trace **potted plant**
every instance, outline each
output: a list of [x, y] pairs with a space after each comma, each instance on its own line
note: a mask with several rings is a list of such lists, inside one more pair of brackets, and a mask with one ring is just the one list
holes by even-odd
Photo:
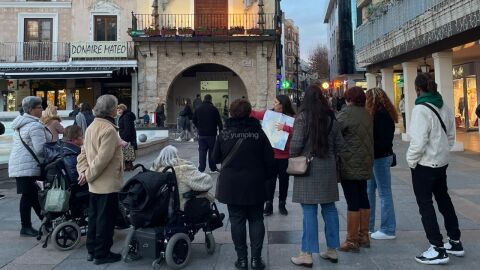
[[171, 36], [175, 36], [177, 33], [177, 29], [174, 27], [162, 27], [161, 34], [162, 36], [166, 37]]
[[211, 30], [204, 27], [199, 27], [195, 29], [195, 35], [198, 36], [209, 36], [213, 33], [212, 32]]
[[249, 28], [251, 29], [247, 29], [247, 34], [250, 35], [261, 35], [261, 30], [258, 28]]
[[241, 35], [245, 34], [245, 28], [242, 26], [234, 26], [229, 29], [228, 33], [230, 36], [237, 35]]
[[179, 27], [178, 30], [178, 34], [184, 36], [192, 36], [194, 31], [193, 30], [191, 27]]
[[214, 28], [212, 32], [213, 35], [218, 36], [224, 36], [228, 35], [228, 31], [226, 27], [222, 27], [224, 28]]
[[150, 36], [156, 36], [160, 35], [160, 30], [158, 28], [148, 27], [149, 28], [145, 28], [144, 31], [145, 35]]

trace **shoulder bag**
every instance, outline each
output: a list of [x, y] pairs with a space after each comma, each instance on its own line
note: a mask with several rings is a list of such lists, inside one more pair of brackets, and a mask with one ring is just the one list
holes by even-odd
[[422, 105], [427, 107], [431, 110], [432, 110], [439, 120], [442, 128], [447, 135], [448, 135], [447, 131], [446, 126], [443, 121], [437, 110], [433, 108], [430, 104], [426, 103], [421, 103], [418, 105]]
[[242, 138], [238, 140], [237, 141], [236, 143], [226, 157], [222, 163], [221, 167], [222, 169], [229, 165], [233, 157], [236, 153], [240, 147], [244, 139]]
[[20, 139], [22, 143], [25, 147], [27, 150], [38, 164], [37, 166], [40, 168], [40, 180], [42, 181], [45, 179], [46, 175], [46, 169], [45, 171], [46, 164], [41, 162], [34, 152], [25, 142], [21, 136], [20, 129], [17, 130]]

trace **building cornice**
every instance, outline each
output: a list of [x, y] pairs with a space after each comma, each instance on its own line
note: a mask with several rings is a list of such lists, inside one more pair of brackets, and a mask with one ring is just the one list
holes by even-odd
[[71, 8], [72, 6], [72, 2], [34, 2], [30, 1], [26, 2], [17, 2], [12, 1], [10, 2], [0, 2], [0, 8]]

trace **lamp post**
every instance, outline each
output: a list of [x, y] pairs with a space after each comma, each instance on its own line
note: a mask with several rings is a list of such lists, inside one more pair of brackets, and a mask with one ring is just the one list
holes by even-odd
[[426, 61], [426, 57], [424, 57], [424, 63], [421, 65], [420, 66], [421, 72], [424, 73], [429, 73], [430, 71], [430, 65], [428, 65]]

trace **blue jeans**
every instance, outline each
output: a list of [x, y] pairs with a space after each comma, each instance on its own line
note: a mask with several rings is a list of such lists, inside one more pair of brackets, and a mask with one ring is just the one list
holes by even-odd
[[391, 177], [390, 168], [393, 157], [389, 155], [388, 157], [376, 159], [374, 161], [373, 173], [371, 181], [368, 181], [368, 186], [367, 188], [371, 211], [370, 217], [369, 230], [374, 233], [375, 223], [376, 193], [377, 188], [380, 198], [380, 205], [381, 209], [380, 214], [381, 221], [380, 228], [380, 232], [390, 235], [395, 235], [396, 227], [396, 222], [391, 186]]
[[[317, 214], [318, 206], [317, 204], [302, 204], [303, 214], [303, 232], [301, 249], [303, 252], [314, 253], [319, 253], [318, 226]], [[321, 204], [321, 213], [325, 224], [324, 228], [327, 246], [329, 248], [337, 248], [340, 246], [339, 231], [339, 219], [337, 210], [334, 202], [331, 203]]]

